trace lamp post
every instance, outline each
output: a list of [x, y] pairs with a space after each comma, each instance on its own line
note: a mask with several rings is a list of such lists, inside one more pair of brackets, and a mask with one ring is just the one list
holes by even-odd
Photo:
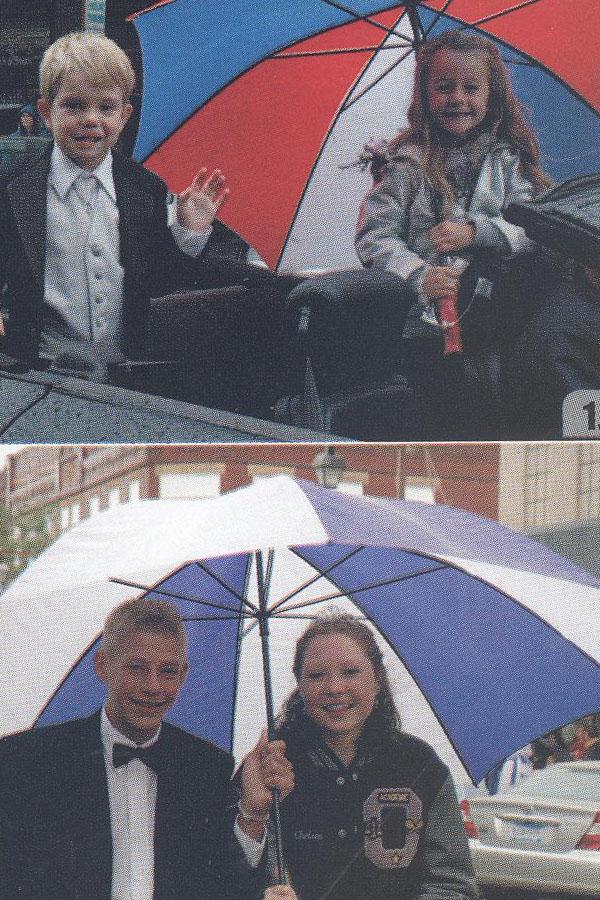
[[106, 0], [86, 0], [84, 11], [84, 30], [99, 33], [104, 33], [106, 21]]
[[335, 450], [333, 446], [327, 446], [325, 449], [316, 454], [312, 462], [316, 477], [319, 484], [324, 487], [336, 489], [339, 485], [346, 467], [346, 462]]

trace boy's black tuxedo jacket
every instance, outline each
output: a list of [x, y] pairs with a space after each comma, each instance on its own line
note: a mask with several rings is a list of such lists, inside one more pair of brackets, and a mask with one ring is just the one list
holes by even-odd
[[[0, 739], [0, 899], [8, 900], [110, 900], [112, 844], [109, 803], [100, 730], [100, 712], [91, 717], [25, 732]], [[155, 823], [155, 900], [212, 900], [251, 896], [253, 875], [233, 834], [233, 814], [226, 811], [233, 758], [215, 746], [164, 722], [158, 744], [168, 764], [159, 774]]]
[[[130, 159], [113, 152], [113, 175], [120, 222], [120, 261], [124, 270], [123, 301], [125, 354], [134, 357], [143, 355], [150, 297], [162, 296], [193, 280], [196, 261], [179, 251], [167, 225], [166, 202], [167, 188], [160, 178]], [[30, 363], [37, 359], [42, 320], [46, 234], [46, 210], [47, 184], [52, 146], [41, 152], [36, 148], [29, 159], [10, 175], [0, 178], [0, 290], [6, 285], [5, 302], [10, 310], [5, 349], [11, 355]]]

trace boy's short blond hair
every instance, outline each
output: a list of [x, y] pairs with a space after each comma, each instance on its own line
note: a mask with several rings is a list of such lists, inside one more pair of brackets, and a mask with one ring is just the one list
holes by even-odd
[[102, 34], [90, 32], [75, 32], [59, 38], [44, 53], [40, 66], [40, 94], [51, 104], [57, 95], [61, 80], [67, 73], [76, 71], [85, 76], [95, 86], [105, 88], [117, 86], [122, 90], [124, 103], [128, 101], [133, 91], [135, 80], [134, 70], [129, 59], [123, 50], [113, 41]]
[[144, 597], [131, 598], [119, 604], [110, 612], [105, 621], [101, 647], [108, 656], [117, 656], [126, 639], [133, 633], [148, 633], [159, 634], [174, 638], [177, 643], [182, 662], [185, 662], [187, 655], [187, 639], [182, 619], [176, 607], [167, 601]]

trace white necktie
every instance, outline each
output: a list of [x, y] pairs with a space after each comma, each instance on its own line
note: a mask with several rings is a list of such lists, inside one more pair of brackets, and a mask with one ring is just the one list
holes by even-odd
[[99, 183], [96, 177], [93, 173], [82, 173], [75, 179], [74, 188], [89, 217], [91, 218], [93, 210], [97, 197]]

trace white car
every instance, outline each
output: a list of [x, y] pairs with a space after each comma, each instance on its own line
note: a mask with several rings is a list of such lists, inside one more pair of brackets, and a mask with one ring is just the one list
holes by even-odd
[[474, 797], [461, 803], [476, 876], [486, 900], [515, 898], [520, 891], [540, 894], [556, 893], [572, 897], [600, 897], [600, 761], [561, 762], [534, 773], [516, 785], [496, 795]]

